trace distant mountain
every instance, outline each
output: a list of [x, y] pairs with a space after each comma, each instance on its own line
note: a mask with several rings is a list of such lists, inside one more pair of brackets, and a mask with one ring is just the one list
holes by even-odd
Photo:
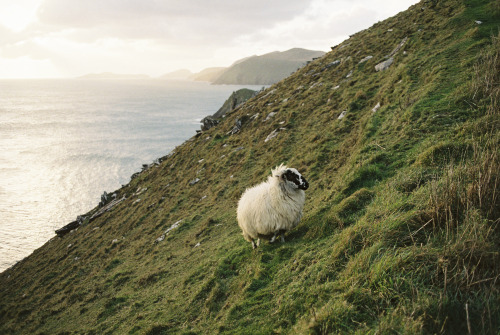
[[184, 80], [188, 80], [194, 74], [189, 70], [185, 69], [181, 69], [181, 70], [174, 71], [163, 75], [159, 78], [162, 79], [169, 79]]
[[322, 51], [315, 51], [297, 48], [295, 48], [282, 52], [277, 51], [259, 56], [253, 56], [236, 62], [221, 74], [213, 83], [216, 84], [238, 84], [261, 85], [268, 85], [273, 84], [285, 78], [298, 69], [306, 64], [314, 58], [323, 56], [326, 53]]
[[99, 73], [89, 74], [78, 77], [78, 79], [146, 79], [151, 78], [147, 75], [139, 74], [117, 74], [109, 72], [102, 72], [104, 73]]
[[190, 79], [197, 81], [202, 81], [213, 82], [228, 68], [224, 67], [210, 67], [212, 68], [207, 68], [197, 73], [191, 74]]

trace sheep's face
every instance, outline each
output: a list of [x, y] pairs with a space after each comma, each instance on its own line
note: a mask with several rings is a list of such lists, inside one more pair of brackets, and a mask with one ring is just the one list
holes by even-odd
[[293, 188], [297, 189], [306, 190], [308, 189], [309, 185], [307, 181], [296, 169], [292, 168], [288, 168], [283, 172], [282, 177], [285, 182]]

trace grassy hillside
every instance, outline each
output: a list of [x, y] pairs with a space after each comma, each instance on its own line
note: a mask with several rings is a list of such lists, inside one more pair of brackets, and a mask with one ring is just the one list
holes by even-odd
[[[95, 209], [78, 229], [61, 238], [57, 236], [20, 263], [0, 274], [0, 334], [260, 334], [399, 333], [498, 334], [500, 327], [499, 129], [500, 7], [497, 1], [470, 0], [424, 1], [395, 16], [351, 37], [332, 51], [254, 97], [213, 128], [189, 140], [116, 192], [116, 199], [125, 199], [94, 219]], [[310, 183], [303, 219], [284, 244], [263, 244], [255, 251], [242, 237], [236, 222], [236, 203], [245, 188], [261, 181], [282, 161], [300, 170]], [[394, 61], [387, 70], [377, 72], [374, 67], [391, 55]], [[242, 124], [240, 132], [229, 135], [238, 119]], [[274, 130], [276, 137], [265, 141]]]
[[213, 83], [218, 84], [271, 85], [285, 78], [314, 58], [323, 56], [324, 52], [320, 51], [313, 51], [299, 48], [295, 48], [282, 52], [274, 52], [259, 56], [253, 56], [237, 62], [223, 72]]

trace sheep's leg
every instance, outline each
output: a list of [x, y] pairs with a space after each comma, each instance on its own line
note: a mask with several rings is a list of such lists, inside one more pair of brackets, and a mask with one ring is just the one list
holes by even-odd
[[275, 232], [269, 243], [271, 243], [275, 242], [276, 238], [277, 238], [278, 232]]
[[257, 247], [260, 246], [260, 238], [258, 238], [257, 241]]
[[285, 242], [285, 238], [284, 237], [285, 233], [283, 231], [281, 234], [281, 242], [284, 243]]
[[257, 246], [254, 240], [251, 241], [252, 247], [254, 249], [256, 249], [258, 245], [257, 243]]

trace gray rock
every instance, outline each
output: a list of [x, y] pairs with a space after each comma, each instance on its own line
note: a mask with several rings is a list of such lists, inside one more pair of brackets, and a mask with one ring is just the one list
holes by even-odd
[[101, 201], [99, 203], [99, 207], [101, 207], [105, 205], [106, 205], [106, 202], [107, 204], [110, 198], [107, 192], [105, 190], [101, 196]]
[[67, 234], [80, 226], [80, 222], [78, 221], [74, 221], [57, 230], [54, 232], [60, 237], [61, 237]]
[[180, 224], [183, 221], [181, 220], [178, 221], [173, 224], [165, 231], [165, 235], [168, 235], [170, 231], [172, 231], [174, 229], [178, 228]]
[[408, 39], [408, 37], [405, 37], [398, 45], [386, 58], [390, 58], [394, 56], [403, 46], [407, 41]]
[[236, 152], [243, 150], [244, 148], [245, 147], [241, 146], [236, 148], [232, 151], [233, 153]]
[[371, 59], [372, 58], [374, 57], [370, 55], [365, 57], [359, 61], [359, 64], [363, 63]]
[[189, 186], [190, 184], [191, 186], [196, 184], [201, 180], [198, 178], [196, 178], [192, 180], [189, 182]]
[[345, 116], [347, 112], [348, 111], [345, 111], [341, 112], [341, 113], [338, 117], [339, 121], [340, 120], [345, 117]]
[[265, 142], [267, 142], [277, 136], [280, 131], [283, 131], [287, 129], [285, 128], [279, 128], [274, 130], [266, 137]]
[[219, 120], [217, 120], [210, 116], [207, 116], [201, 120], [201, 129], [202, 131], [206, 131], [216, 126], [219, 122]]
[[340, 60], [336, 60], [327, 64], [320, 70], [321, 72], [332, 67], [338, 66], [341, 62]]
[[278, 129], [273, 130], [267, 137], [266, 136], [265, 142], [267, 142], [278, 135]]
[[373, 107], [372, 112], [376, 112], [381, 106], [380, 102], [378, 102], [374, 108]]
[[375, 70], [378, 71], [383, 71], [390, 67], [390, 66], [394, 61], [395, 60], [391, 57], [385, 61], [380, 63], [375, 66]]
[[235, 125], [228, 134], [233, 135], [237, 133], [241, 130], [242, 125], [242, 121], [241, 119], [237, 119], [235, 122]]
[[241, 130], [243, 125], [251, 118], [245, 114], [244, 116], [240, 118], [235, 121], [235, 125], [232, 130], [229, 131], [228, 134], [233, 135], [237, 133]]
[[276, 115], [276, 112], [270, 112], [264, 121], [264, 122], [267, 121]]
[[330, 63], [325, 66], [326, 68], [330, 68], [330, 67], [339, 65], [340, 64], [340, 60], [336, 60]]

